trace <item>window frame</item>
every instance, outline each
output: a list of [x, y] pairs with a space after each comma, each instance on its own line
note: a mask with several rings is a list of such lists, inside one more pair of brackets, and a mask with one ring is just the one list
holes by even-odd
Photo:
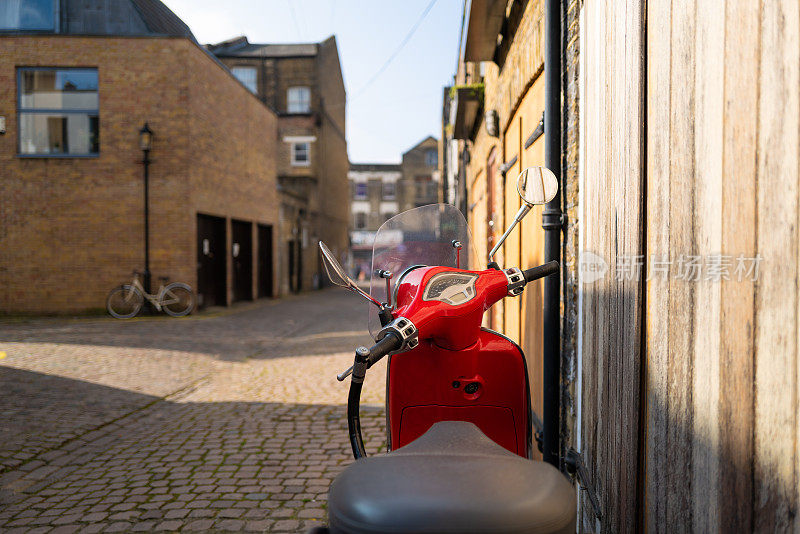
[[[258, 70], [256, 67], [249, 65], [232, 65], [230, 69], [232, 74], [247, 90], [253, 94], [258, 95]], [[254, 73], [254, 88], [252, 89], [244, 82], [239, 78], [236, 75], [234, 71], [236, 69], [246, 69]]]
[[[16, 66], [16, 152], [15, 157], [33, 159], [43, 158], [54, 159], [86, 159], [99, 158], [101, 154], [100, 141], [100, 69], [96, 66], [70, 66], [66, 67], [44, 66]], [[23, 153], [21, 149], [21, 119], [24, 114], [52, 114], [96, 116], [98, 124], [97, 135], [98, 151], [93, 153], [79, 154], [66, 153], [56, 154]], [[94, 70], [97, 74], [97, 109], [59, 109], [47, 108], [35, 109], [28, 108], [22, 109], [22, 77], [24, 72], [49, 71], [64, 71], [67, 70]]]
[[[311, 87], [306, 85], [289, 86], [286, 91], [286, 112], [289, 114], [307, 114], [311, 113]], [[300, 89], [304, 89], [307, 94], [307, 106], [304, 111], [292, 111], [290, 106], [291, 101], [290, 96], [293, 90], [297, 90]]]
[[[369, 199], [368, 186], [367, 182], [354, 182], [353, 200], [365, 200]], [[363, 195], [360, 195], [359, 192], [360, 187], [363, 187]]]
[[[426, 150], [424, 157], [426, 166], [433, 167], [438, 167], [438, 150], [430, 148]], [[433, 159], [433, 163], [429, 162]], [[432, 155], [431, 159], [428, 157]]]
[[[310, 167], [311, 165], [310, 151], [311, 143], [310, 141], [291, 141], [290, 144], [290, 162], [293, 167]], [[296, 149], [298, 145], [306, 145], [306, 157], [305, 161], [300, 161], [296, 159]]]
[[[396, 200], [397, 196], [397, 190], [396, 183], [391, 181], [382, 181], [382, 187], [381, 196], [383, 200]], [[387, 188], [391, 188], [391, 194], [387, 194]]]

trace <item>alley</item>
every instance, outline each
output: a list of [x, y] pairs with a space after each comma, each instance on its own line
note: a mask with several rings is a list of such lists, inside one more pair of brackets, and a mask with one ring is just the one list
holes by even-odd
[[[160, 317], [120, 321], [109, 319], [44, 319], [0, 322], [0, 530], [11, 532], [93, 532], [175, 530], [298, 532], [324, 520], [326, 492], [330, 481], [351, 459], [345, 421], [346, 383], [337, 382], [334, 375], [351, 364], [353, 348], [371, 341], [366, 331], [366, 303], [337, 288], [180, 319]], [[379, 451], [385, 443], [382, 405], [385, 365], [372, 370], [365, 386], [363, 420], [368, 451]]]

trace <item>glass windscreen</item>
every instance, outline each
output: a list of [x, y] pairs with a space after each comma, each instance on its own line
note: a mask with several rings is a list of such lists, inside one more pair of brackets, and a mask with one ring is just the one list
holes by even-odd
[[[464, 269], [482, 269], [476, 262], [476, 258], [470, 233], [464, 216], [455, 206], [448, 204], [431, 204], [403, 212], [391, 218], [382, 225], [376, 234], [373, 249], [370, 295], [380, 302], [387, 302], [386, 280], [376, 274], [381, 270], [392, 272], [392, 292], [405, 272], [417, 266], [443, 266]], [[369, 332], [375, 337], [381, 328], [376, 306], [369, 305]], [[459, 253], [452, 242], [457, 240], [462, 246]]]

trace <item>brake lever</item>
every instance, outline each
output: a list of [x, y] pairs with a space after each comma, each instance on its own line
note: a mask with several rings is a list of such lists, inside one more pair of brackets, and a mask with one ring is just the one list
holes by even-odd
[[[369, 353], [369, 350], [365, 347], [360, 347], [356, 349], [357, 352], [361, 351], [366, 354], [366, 369], [373, 367], [371, 366], [381, 360], [382, 356], [374, 360]], [[355, 364], [347, 369], [341, 373], [336, 376], [337, 380], [341, 382], [345, 380], [349, 376], [353, 373]]]
[[353, 371], [353, 366], [350, 366], [349, 368], [336, 376], [337, 380], [341, 382], [345, 380]]

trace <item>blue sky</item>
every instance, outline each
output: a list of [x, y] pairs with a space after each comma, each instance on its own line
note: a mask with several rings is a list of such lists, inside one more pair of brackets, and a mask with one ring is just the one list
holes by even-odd
[[332, 34], [336, 34], [348, 96], [347, 129], [349, 158], [353, 162], [397, 162], [403, 152], [428, 135], [440, 136], [442, 87], [450, 83], [455, 67], [463, 2], [459, 0], [437, 0], [413, 36], [379, 77], [365, 86], [397, 48], [428, 6], [430, 0], [405, 0], [401, 2], [380, 0], [162, 0], [187, 23], [201, 43], [217, 42], [245, 34], [251, 42], [275, 43], [320, 41]]

